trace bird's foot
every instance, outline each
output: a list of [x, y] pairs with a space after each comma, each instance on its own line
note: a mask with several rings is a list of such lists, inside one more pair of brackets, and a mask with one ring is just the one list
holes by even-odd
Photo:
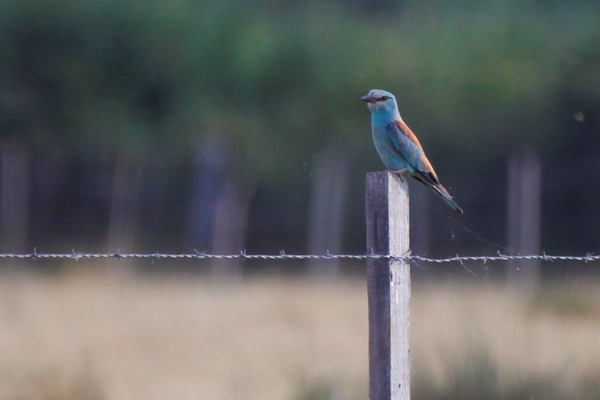
[[407, 173], [408, 168], [403, 168], [403, 169], [395, 171], [392, 171], [397, 174], [403, 182], [405, 181], [404, 174], [406, 171]]

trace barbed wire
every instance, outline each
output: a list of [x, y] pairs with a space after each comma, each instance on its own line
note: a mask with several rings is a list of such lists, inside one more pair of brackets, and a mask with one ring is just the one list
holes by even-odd
[[540, 255], [506, 255], [499, 252], [494, 256], [457, 256], [445, 258], [431, 258], [408, 254], [404, 256], [386, 255], [376, 254], [372, 252], [357, 255], [345, 254], [332, 254], [328, 251], [323, 255], [288, 254], [281, 250], [279, 254], [266, 255], [262, 254], [247, 254], [244, 249], [237, 254], [222, 255], [196, 251], [186, 254], [150, 253], [146, 254], [138, 253], [122, 253], [118, 251], [114, 253], [85, 253], [72, 251], [71, 253], [40, 253], [36, 249], [30, 254], [0, 253], [0, 259], [71, 259], [76, 261], [82, 259], [148, 259], [152, 260], [169, 259], [173, 260], [180, 259], [215, 259], [219, 260], [236, 259], [283, 260], [354, 260], [381, 259], [407, 262], [414, 261], [439, 264], [473, 262], [481, 262], [485, 263], [499, 261], [524, 260], [547, 261], [551, 262], [558, 261], [564, 261], [589, 262], [600, 261], [600, 256], [589, 253], [583, 256], [546, 255], [545, 253]]

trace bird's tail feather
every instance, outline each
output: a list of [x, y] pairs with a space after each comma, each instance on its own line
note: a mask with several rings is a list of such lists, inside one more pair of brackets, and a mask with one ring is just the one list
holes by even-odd
[[416, 170], [415, 173], [410, 173], [414, 178], [422, 183], [427, 186], [433, 189], [435, 193], [442, 197], [445, 202], [453, 209], [459, 213], [464, 214], [464, 212], [460, 206], [454, 201], [452, 197], [446, 189], [438, 181], [436, 176], [431, 174], [429, 175], [424, 174], [422, 171]]
[[431, 185], [431, 186], [438, 195], [443, 198], [444, 201], [453, 209], [458, 212], [462, 214], [464, 214], [464, 212], [460, 206], [454, 201], [452, 197], [444, 187], [440, 184], [433, 184], [435, 185]]

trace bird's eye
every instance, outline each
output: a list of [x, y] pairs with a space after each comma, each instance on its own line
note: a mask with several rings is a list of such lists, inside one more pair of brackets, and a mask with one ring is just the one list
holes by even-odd
[[382, 101], [388, 100], [390, 98], [387, 96], [383, 96], [379, 99]]

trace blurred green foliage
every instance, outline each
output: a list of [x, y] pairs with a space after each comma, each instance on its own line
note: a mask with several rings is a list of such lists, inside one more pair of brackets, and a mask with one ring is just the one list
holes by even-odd
[[[143, 146], [153, 142], [183, 150], [191, 138], [215, 130], [229, 139], [232, 146], [243, 154], [242, 163], [258, 174], [289, 174], [297, 162], [330, 141], [343, 141], [350, 147], [364, 145], [369, 116], [357, 97], [373, 87], [383, 87], [398, 94], [401, 110], [425, 138], [443, 149], [461, 151], [461, 157], [476, 157], [477, 153], [501, 152], [520, 143], [551, 146], [562, 136], [555, 119], [557, 98], [565, 87], [588, 92], [598, 75], [598, 60], [587, 55], [596, 50], [600, 37], [597, 8], [575, 2], [568, 6], [549, 6], [544, 2], [486, 2], [473, 6], [468, 2], [406, 3], [401, 12], [374, 15], [349, 9], [342, 3], [333, 2], [286, 5], [275, 2], [129, 1], [27, 1], [5, 2], [0, 10], [3, 73], [2, 136], [16, 131], [35, 134], [32, 140], [61, 141], [60, 146], [88, 140], [111, 146]], [[33, 100], [42, 104], [45, 112], [37, 116], [55, 129], [44, 131], [51, 139], [28, 127], [25, 115]], [[579, 76], [564, 76], [569, 67], [577, 67]], [[293, 143], [295, 152], [285, 151]]]
[[[217, 134], [231, 147], [230, 168], [240, 177], [256, 180], [266, 187], [286, 181], [291, 191], [305, 192], [313, 156], [327, 145], [343, 145], [360, 175], [382, 167], [370, 142], [368, 109], [357, 98], [376, 86], [396, 93], [403, 116], [421, 138], [442, 177], [461, 175], [474, 183], [486, 179], [470, 175], [491, 170], [516, 147], [538, 147], [545, 157], [559, 156], [572, 141], [573, 113], [585, 112], [587, 126], [597, 133], [600, 98], [600, 10], [594, 2], [508, 1], [467, 2], [419, 1], [353, 3], [341, 1], [291, 3], [278, 1], [102, 0], [11, 0], [0, 4], [0, 137], [21, 140], [34, 147], [69, 157], [78, 149], [92, 146], [139, 156], [158, 153], [165, 163], [177, 164], [191, 157], [190, 147], [200, 137]], [[454, 195], [468, 203], [478, 201], [476, 191], [491, 189], [459, 182]]]

